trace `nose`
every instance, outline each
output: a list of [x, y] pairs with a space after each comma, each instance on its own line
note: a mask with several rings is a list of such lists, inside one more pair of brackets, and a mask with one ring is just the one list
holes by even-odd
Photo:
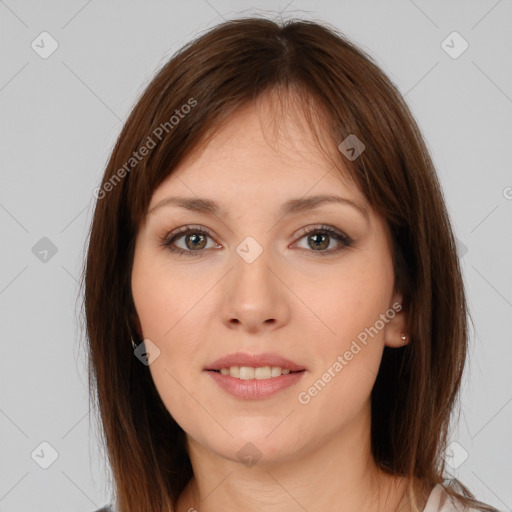
[[222, 304], [222, 318], [225, 325], [230, 329], [235, 329], [254, 334], [261, 331], [276, 330], [283, 326], [290, 320], [290, 292], [284, 283], [286, 281], [271, 260], [270, 251], [263, 250], [261, 254], [252, 261], [241, 256], [237, 252], [233, 256], [233, 268], [224, 281]]

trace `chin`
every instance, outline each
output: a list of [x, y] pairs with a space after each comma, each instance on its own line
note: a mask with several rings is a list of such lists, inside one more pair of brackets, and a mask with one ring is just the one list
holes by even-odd
[[224, 439], [206, 440], [207, 447], [219, 455], [234, 462], [241, 463], [247, 467], [273, 465], [292, 460], [297, 457], [301, 435], [297, 432], [297, 438], [288, 432], [281, 433], [273, 432], [271, 428], [263, 433], [255, 429], [245, 431], [238, 431], [238, 435], [230, 439], [228, 444]]

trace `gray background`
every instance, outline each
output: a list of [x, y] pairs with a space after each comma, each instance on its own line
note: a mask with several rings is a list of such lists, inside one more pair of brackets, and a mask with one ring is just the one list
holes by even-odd
[[[92, 511], [108, 501], [107, 471], [88, 409], [85, 357], [77, 343], [81, 335], [78, 317], [77, 286], [93, 204], [92, 190], [99, 184], [103, 169], [123, 122], [139, 94], [156, 71], [181, 45], [222, 19], [266, 11], [331, 22], [373, 56], [405, 96], [425, 136], [440, 177], [456, 234], [475, 330], [472, 334], [469, 366], [464, 383], [460, 423], [452, 430], [451, 473], [463, 481], [477, 496], [502, 510], [512, 510], [512, 389], [510, 376], [512, 315], [512, 178], [510, 155], [512, 136], [512, 4], [511, 0], [453, 1], [264, 1], [190, 0], [186, 2], [40, 1], [0, 0], [0, 129], [1, 153], [0, 224], [1, 228], [0, 307], [3, 345], [6, 349], [0, 363], [0, 432], [1, 436], [0, 511]], [[447, 53], [441, 43], [456, 30], [470, 45], [457, 59]], [[45, 60], [31, 48], [31, 42], [50, 48], [48, 39], [41, 43], [42, 32], [47, 30], [60, 46]], [[51, 463], [52, 448], [40, 443], [47, 442], [59, 456], [46, 470], [39, 465]], [[461, 48], [461, 41], [447, 39], [454, 53]]]

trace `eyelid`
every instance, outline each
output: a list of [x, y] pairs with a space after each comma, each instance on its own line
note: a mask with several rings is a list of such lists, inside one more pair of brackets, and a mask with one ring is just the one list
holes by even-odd
[[297, 239], [294, 245], [299, 242], [305, 237], [311, 233], [319, 232], [320, 233], [325, 233], [329, 236], [336, 239], [341, 246], [337, 248], [328, 250], [320, 251], [301, 249], [302, 250], [311, 253], [315, 256], [326, 256], [335, 255], [348, 248], [352, 247], [355, 241], [349, 236], [337, 228], [333, 226], [325, 224], [313, 224], [302, 228], [293, 236]]
[[[181, 238], [190, 232], [195, 232], [203, 234], [213, 239], [212, 233], [209, 229], [199, 225], [195, 225], [187, 224], [170, 232], [165, 235], [159, 240], [161, 245], [167, 248], [169, 248], [176, 240]], [[221, 245], [219, 243], [214, 240], [217, 245]], [[196, 252], [194, 251], [182, 251], [185, 252]], [[177, 248], [177, 252], [182, 249]], [[196, 251], [199, 252], [204, 252], [202, 251]]]
[[[300, 250], [313, 253], [317, 256], [325, 256], [337, 253], [346, 248], [351, 247], [354, 242], [352, 238], [333, 226], [325, 224], [314, 224], [303, 227], [293, 235], [295, 239], [294, 245], [310, 233], [319, 232], [327, 233], [330, 237], [335, 237], [343, 247], [326, 251], [319, 251], [300, 249]], [[180, 255], [186, 253], [191, 256], [198, 257], [202, 257], [207, 250], [186, 250], [179, 248], [171, 248], [173, 243], [190, 232], [195, 232], [203, 234], [212, 239], [216, 245], [222, 247], [213, 237], [211, 230], [199, 225], [185, 225], [169, 233], [160, 239], [160, 245], [172, 252]]]
[[304, 227], [299, 230], [294, 236], [294, 238], [302, 238], [306, 235], [312, 232], [321, 231], [335, 233], [350, 242], [354, 241], [347, 235], [335, 227], [327, 224], [313, 224]]

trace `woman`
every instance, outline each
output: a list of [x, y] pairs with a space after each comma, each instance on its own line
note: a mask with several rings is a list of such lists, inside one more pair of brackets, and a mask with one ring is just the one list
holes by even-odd
[[399, 92], [371, 58], [331, 27], [308, 21], [276, 22], [247, 18], [222, 23], [186, 46], [167, 63], [145, 90], [122, 130], [99, 187], [84, 276], [86, 317], [91, 367], [91, 395], [97, 397], [105, 443], [113, 473], [116, 511], [316, 510], [401, 512], [414, 511], [496, 510], [478, 501], [460, 482], [446, 478], [444, 457], [450, 416], [458, 395], [467, 349], [467, 309], [454, 238], [437, 176], [419, 129]]

